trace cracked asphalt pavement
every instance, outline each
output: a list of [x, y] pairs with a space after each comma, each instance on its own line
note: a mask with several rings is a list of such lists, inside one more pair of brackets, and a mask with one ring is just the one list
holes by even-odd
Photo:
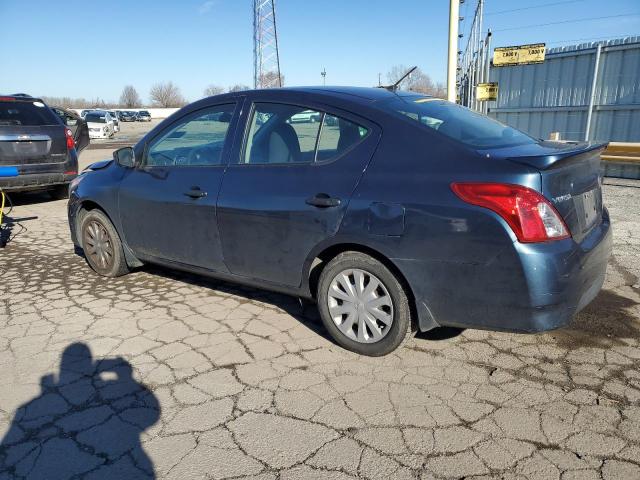
[[97, 277], [73, 250], [66, 221], [66, 203], [37, 195], [17, 197], [10, 242], [0, 255], [0, 479], [21, 478], [123, 479], [127, 478], [384, 479], [480, 478], [535, 479], [640, 479], [640, 182], [609, 180], [604, 192], [614, 225], [614, 253], [603, 292], [568, 328], [534, 336], [469, 330], [442, 329], [419, 335], [393, 354], [382, 358], [361, 357], [341, 349], [328, 340], [313, 307], [302, 310], [294, 298], [150, 267], [113, 280]]

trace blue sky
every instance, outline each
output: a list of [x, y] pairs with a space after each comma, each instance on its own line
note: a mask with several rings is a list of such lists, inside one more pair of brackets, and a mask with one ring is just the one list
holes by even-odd
[[[227, 86], [238, 83], [252, 85], [252, 0], [106, 0], [102, 1], [0, 0], [0, 93], [26, 92], [36, 95], [81, 97], [117, 100], [124, 85], [133, 84], [146, 102], [151, 84], [167, 80], [174, 81], [189, 100], [198, 99], [208, 84]], [[321, 85], [320, 70], [327, 68], [327, 84], [371, 86], [395, 64], [418, 65], [436, 81], [445, 81], [449, 0], [277, 0], [277, 10], [281, 65], [287, 85]], [[486, 0], [485, 25], [494, 29], [493, 46], [546, 42], [550, 48], [567, 42], [640, 33], [640, 0]], [[460, 7], [467, 20], [461, 24], [469, 28], [476, 0], [468, 0]], [[593, 17], [611, 17], [580, 22], [524, 28], [532, 25]], [[546, 7], [503, 13], [496, 12], [541, 5]]]

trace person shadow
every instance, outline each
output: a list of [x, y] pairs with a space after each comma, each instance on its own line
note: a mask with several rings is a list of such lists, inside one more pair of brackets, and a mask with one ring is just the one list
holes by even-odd
[[122, 358], [109, 358], [94, 361], [89, 347], [83, 343], [75, 343], [66, 347], [61, 357], [60, 370], [57, 379], [49, 373], [40, 379], [41, 394], [17, 408], [11, 424], [0, 444], [0, 479], [56, 479], [79, 478], [95, 480], [102, 479], [130, 479], [155, 478], [153, 463], [142, 448], [140, 434], [158, 421], [161, 411], [159, 401], [148, 388], [133, 378], [131, 364]]

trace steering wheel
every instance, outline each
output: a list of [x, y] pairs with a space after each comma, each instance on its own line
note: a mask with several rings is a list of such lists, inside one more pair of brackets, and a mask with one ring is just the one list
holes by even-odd
[[213, 147], [209, 146], [200, 146], [192, 149], [189, 153], [187, 159], [187, 165], [215, 165], [219, 164], [219, 150]]

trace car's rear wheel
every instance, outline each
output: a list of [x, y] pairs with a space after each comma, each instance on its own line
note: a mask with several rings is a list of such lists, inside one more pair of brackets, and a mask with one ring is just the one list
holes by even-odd
[[80, 229], [82, 246], [86, 260], [90, 267], [97, 273], [106, 277], [117, 277], [126, 274], [129, 270], [124, 255], [122, 245], [117, 232], [109, 219], [102, 211], [95, 209], [84, 214], [81, 220], [81, 225]]
[[332, 259], [323, 270], [319, 279], [317, 296], [318, 306], [324, 325], [337, 343], [350, 350], [367, 356], [380, 356], [392, 352], [402, 343], [411, 327], [411, 316], [407, 295], [402, 285], [396, 277], [383, 263], [368, 255], [358, 252], [344, 252]]
[[54, 200], [60, 200], [68, 198], [68, 192], [69, 188], [66, 184], [64, 185], [58, 185], [48, 190], [49, 196]]

